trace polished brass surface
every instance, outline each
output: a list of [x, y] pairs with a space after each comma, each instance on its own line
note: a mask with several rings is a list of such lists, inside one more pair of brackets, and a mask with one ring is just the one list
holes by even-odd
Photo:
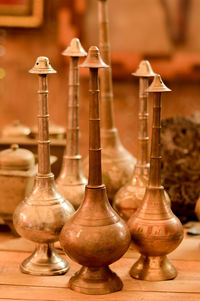
[[79, 115], [78, 117], [79, 109], [79, 68], [78, 66], [79, 62], [79, 58], [87, 55], [80, 43], [79, 39], [73, 38], [70, 45], [62, 54], [69, 56], [69, 68], [68, 91], [68, 112], [67, 135], [67, 140], [65, 153], [63, 157], [63, 161], [61, 171], [56, 181], [58, 190], [60, 191], [62, 195], [68, 199], [76, 210], [83, 200], [84, 196], [85, 188], [87, 181], [83, 175], [81, 163], [81, 156], [79, 153]]
[[149, 163], [148, 146], [149, 142], [148, 127], [148, 94], [145, 90], [148, 88], [149, 78], [154, 76], [155, 74], [152, 69], [150, 63], [146, 60], [141, 61], [137, 70], [133, 75], [139, 77], [139, 101], [138, 124], [138, 147], [137, 162], [136, 167], [133, 173], [131, 180], [118, 190], [114, 198], [113, 207], [123, 219], [127, 221], [131, 216], [137, 209], [141, 203], [143, 199], [146, 187], [148, 183], [149, 171]]
[[34, 187], [31, 193], [24, 201], [19, 204], [14, 213], [13, 221], [17, 232], [23, 237], [36, 243], [36, 247], [34, 253], [22, 262], [21, 267], [22, 272], [37, 275], [56, 275], [65, 273], [69, 268], [68, 263], [61, 257], [57, 254], [54, 248], [53, 243], [58, 240], [59, 234], [64, 224], [67, 220], [74, 212], [73, 206], [58, 193], [54, 181], [54, 176], [51, 172], [50, 157], [49, 123], [48, 106], [48, 97], [47, 74], [50, 73], [56, 73], [50, 65], [48, 58], [42, 57], [38, 57], [34, 68], [29, 72], [39, 74], [39, 84], [38, 121], [39, 134], [38, 147], [38, 171]]
[[70, 43], [70, 45], [61, 53], [65, 56], [73, 57], [77, 58], [79, 57], [83, 57], [87, 56], [87, 53], [83, 48], [81, 44], [79, 39], [77, 38], [73, 38]]
[[3, 138], [29, 138], [31, 132], [30, 128], [26, 126], [21, 124], [19, 121], [20, 120], [16, 120], [11, 124], [9, 124], [3, 127], [0, 132], [0, 137]]
[[[101, 125], [101, 133], [102, 155], [102, 170], [103, 182], [106, 186], [109, 200], [112, 201], [116, 192], [131, 178], [136, 162], [136, 160], [123, 146], [118, 135], [118, 131], [114, 124], [113, 107], [113, 97], [112, 76], [112, 72], [110, 56], [109, 20], [108, 11], [107, 0], [98, 0], [98, 13], [99, 35], [99, 46], [101, 55], [103, 60], [109, 67], [101, 70], [100, 76], [101, 94], [101, 116], [102, 120]], [[88, 174], [88, 158], [86, 158], [83, 165], [85, 173]]]
[[149, 180], [142, 204], [129, 220], [128, 225], [131, 231], [133, 243], [141, 254], [141, 255], [137, 262], [133, 265], [130, 271], [130, 275], [135, 278], [152, 281], [158, 281], [162, 280], [173, 279], [177, 274], [175, 267], [170, 262], [167, 257], [167, 254], [173, 251], [181, 242], [183, 238], [183, 228], [178, 218], [173, 214], [167, 201], [164, 189], [161, 185], [161, 165], [160, 142], [161, 120], [161, 93], [171, 91], [163, 83], [159, 75], [156, 75], [151, 85], [147, 90], [147, 92], [152, 92], [154, 97], [153, 112], [152, 138], [151, 143], [150, 168]]
[[[88, 184], [85, 189], [85, 197], [83, 202], [72, 218], [68, 220], [61, 232], [60, 239], [61, 245], [68, 256], [83, 266], [69, 281], [69, 287], [73, 290], [87, 294], [105, 294], [120, 290], [122, 287], [122, 283], [119, 277], [115, 273], [110, 270], [109, 265], [119, 259], [127, 251], [130, 241], [130, 233], [125, 223], [120, 218], [112, 208], [108, 200], [105, 186], [102, 182], [101, 159], [100, 126], [99, 101], [98, 68], [107, 66], [100, 60], [97, 47], [92, 46], [89, 50], [87, 59], [81, 66], [90, 68], [90, 80], [89, 127], [89, 173]], [[94, 61], [94, 54], [96, 58], [96, 64]], [[90, 65], [90, 57], [91, 59], [91, 68]]]

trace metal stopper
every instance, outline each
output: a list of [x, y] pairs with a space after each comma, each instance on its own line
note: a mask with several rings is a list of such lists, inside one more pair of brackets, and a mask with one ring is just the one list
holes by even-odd
[[153, 81], [149, 87], [146, 91], [149, 92], [169, 92], [172, 90], [168, 88], [163, 82], [160, 75], [158, 74], [156, 74]]
[[49, 59], [47, 57], [41, 56], [39, 57], [38, 57], [34, 66], [29, 72], [31, 73], [38, 74], [47, 74], [56, 73], [56, 72], [52, 67], [49, 62]]
[[153, 77], [157, 74], [154, 73], [148, 60], [142, 60], [139, 65], [138, 70], [137, 68], [136, 72], [132, 73], [132, 75], [139, 77]]
[[77, 57], [83, 57], [87, 56], [87, 53], [82, 46], [79, 39], [77, 38], [73, 38], [75, 39], [72, 39], [70, 44], [62, 53], [62, 55], [66, 56]]
[[80, 67], [91, 68], [108, 68], [109, 66], [103, 62], [102, 57], [101, 59], [100, 53], [98, 47], [94, 46], [91, 46], [89, 49], [87, 57], [84, 62], [80, 65]]

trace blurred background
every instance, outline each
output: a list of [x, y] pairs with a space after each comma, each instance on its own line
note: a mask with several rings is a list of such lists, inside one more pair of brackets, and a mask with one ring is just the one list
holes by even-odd
[[[163, 182], [173, 201], [178, 201], [179, 211], [184, 201], [188, 213], [194, 218], [194, 205], [200, 193], [200, 142], [200, 115], [196, 112], [200, 111], [200, 17], [200, 0], [108, 0], [110, 28], [111, 54], [113, 72], [114, 108], [115, 124], [118, 129], [122, 143], [135, 157], [137, 153], [137, 125], [138, 103], [138, 80], [130, 74], [135, 71], [139, 63], [143, 59], [149, 60], [155, 72], [160, 74], [165, 84], [173, 91], [163, 96], [163, 105], [162, 116], [164, 120], [163, 149]], [[1, 129], [17, 120], [22, 124], [31, 128], [37, 125], [37, 96], [38, 82], [37, 77], [28, 73], [35, 63], [37, 56], [48, 56], [51, 64], [57, 71], [57, 75], [49, 76], [49, 104], [50, 122], [65, 127], [67, 122], [67, 101], [68, 59], [60, 54], [69, 44], [72, 38], [78, 37], [86, 51], [92, 45], [98, 45], [98, 21], [97, 0], [0, 0], [0, 125]], [[85, 158], [88, 148], [88, 70], [80, 69], [80, 152]], [[63, 142], [59, 159], [61, 164], [65, 142]], [[150, 96], [150, 120], [151, 114], [152, 101]], [[37, 152], [37, 141], [34, 145], [34, 151]], [[191, 120], [190, 116], [195, 113], [195, 117]], [[185, 212], [183, 212], [183, 222], [185, 217]], [[2, 142], [4, 148], [6, 143]]]
[[[199, 33], [200, 25], [200, 0], [109, 0], [110, 33], [111, 43], [114, 87], [114, 99], [115, 121], [120, 133], [121, 139], [126, 148], [136, 155], [136, 148], [137, 126], [136, 122], [138, 103], [137, 97], [138, 93], [138, 80], [130, 75], [135, 71], [141, 59], [149, 59], [155, 72], [160, 73], [164, 82], [174, 91], [163, 98], [163, 118], [174, 116], [187, 116], [200, 108], [200, 88], [199, 84], [200, 76], [200, 37]], [[33, 66], [37, 57], [41, 55], [48, 56], [52, 65], [58, 73], [49, 77], [49, 108], [51, 121], [57, 124], [65, 126], [67, 113], [67, 74], [68, 62], [61, 52], [66, 48], [73, 37], [79, 37], [85, 49], [92, 45], [98, 45], [97, 0], [56, 0], [52, 1], [38, 0], [0, 0], [0, 98], [1, 102], [0, 123], [1, 127], [12, 122], [16, 119], [28, 126], [36, 125], [37, 103], [37, 78], [27, 72]], [[84, 156], [87, 152], [87, 126], [86, 117], [88, 103], [87, 98], [88, 83], [87, 78], [87, 72], [81, 70], [80, 107], [81, 151]]]
[[[130, 75], [135, 71], [141, 59], [149, 59], [155, 72], [160, 73], [163, 79], [173, 91], [163, 99], [163, 118], [174, 116], [184, 116], [189, 115], [200, 108], [200, 89], [199, 85], [200, 73], [200, 35], [198, 34], [200, 26], [200, 0], [109, 0], [110, 33], [114, 86], [114, 105], [116, 124], [119, 130], [122, 142], [130, 151], [136, 155], [136, 142], [137, 132], [135, 119], [137, 115], [138, 102], [137, 98], [138, 92], [138, 80]], [[29, 74], [28, 70], [33, 66], [37, 57], [41, 55], [48, 56], [52, 65], [58, 73], [50, 77], [49, 88], [49, 107], [51, 120], [57, 124], [65, 126], [67, 113], [66, 103], [67, 99], [67, 75], [68, 61], [61, 54], [73, 37], [79, 37], [85, 49], [92, 45], [98, 45], [97, 0], [56, 0], [52, 1], [38, 0], [0, 0], [0, 97], [1, 101], [0, 120], [0, 126], [11, 123], [17, 119], [24, 125], [32, 126], [36, 124], [37, 104], [37, 78]], [[87, 153], [87, 122], [85, 123], [87, 108], [87, 74], [81, 70], [80, 105], [80, 127], [82, 136], [81, 145], [83, 155]]]

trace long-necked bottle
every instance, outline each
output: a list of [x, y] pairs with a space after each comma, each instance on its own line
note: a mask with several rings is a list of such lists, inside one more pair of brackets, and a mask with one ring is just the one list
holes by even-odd
[[140, 258], [138, 260], [132, 267], [130, 271], [131, 276], [138, 279], [153, 281], [172, 279], [177, 276], [177, 271], [170, 261], [168, 260], [167, 255], [175, 249], [181, 242], [183, 238], [183, 228], [178, 218], [172, 212], [165, 194], [163, 186], [161, 186], [161, 155], [160, 142], [161, 120], [161, 93], [171, 91], [163, 83], [160, 76], [156, 75], [152, 83], [146, 91], [153, 93], [154, 100], [153, 107], [153, 119], [151, 145], [150, 166], [149, 180], [142, 204], [129, 220], [128, 223], [132, 236], [133, 243], [141, 254]]
[[135, 211], [136, 211], [143, 199], [146, 188], [148, 183], [149, 173], [149, 158], [148, 147], [149, 143], [148, 126], [148, 92], [146, 91], [148, 87], [149, 79], [153, 77], [155, 74], [152, 69], [150, 64], [148, 61], [142, 60], [136, 72], [132, 74], [139, 77], [139, 101], [138, 124], [138, 147], [137, 162], [136, 167], [133, 173], [131, 180], [118, 190], [114, 198], [113, 204], [113, 208], [117, 211], [122, 218], [127, 221]]
[[[114, 124], [113, 101], [112, 72], [110, 56], [109, 20], [107, 0], [98, 0], [98, 14], [99, 36], [99, 47], [102, 58], [109, 67], [101, 70], [100, 76], [101, 98], [101, 116], [102, 120], [101, 125], [101, 133], [102, 155], [102, 171], [103, 181], [107, 188], [109, 200], [112, 202], [115, 194], [131, 177], [137, 160], [124, 148], [120, 140], [117, 129]], [[88, 160], [84, 161], [84, 170], [87, 170]]]
[[58, 255], [54, 247], [54, 242], [57, 241], [61, 230], [66, 221], [73, 215], [74, 209], [72, 205], [59, 194], [56, 188], [54, 180], [54, 176], [51, 171], [50, 158], [49, 122], [48, 105], [48, 94], [47, 75], [56, 72], [51, 66], [47, 57], [38, 57], [35, 65], [29, 72], [39, 76], [39, 84], [38, 115], [38, 172], [33, 190], [29, 196], [24, 201], [19, 204], [14, 213], [13, 221], [17, 232], [23, 237], [35, 243], [35, 251], [27, 258], [22, 262], [20, 267], [22, 272], [35, 275], [57, 275], [66, 273], [69, 268], [69, 266], [65, 259]]
[[85, 188], [87, 181], [82, 172], [81, 161], [81, 156], [79, 153], [79, 115], [78, 117], [79, 109], [79, 58], [87, 55], [87, 54], [81, 45], [79, 39], [73, 38], [69, 46], [63, 53], [63, 55], [69, 56], [69, 68], [68, 91], [68, 116], [67, 133], [66, 148], [65, 153], [63, 159], [61, 171], [56, 181], [58, 190], [64, 197], [68, 199], [75, 209], [77, 209], [83, 200], [84, 196]]
[[105, 294], [120, 290], [122, 287], [122, 282], [118, 276], [109, 268], [109, 265], [119, 259], [127, 251], [130, 241], [130, 233], [125, 223], [112, 208], [108, 200], [105, 186], [102, 182], [101, 159], [100, 125], [99, 102], [98, 68], [107, 68], [107, 65], [102, 61], [97, 47], [91, 46], [88, 52], [88, 55], [81, 67], [90, 68], [90, 86], [89, 90], [90, 94], [89, 111], [89, 173], [88, 184], [85, 189], [85, 197], [83, 202], [77, 211], [71, 219], [67, 221], [61, 232], [60, 239], [61, 245], [68, 256], [83, 266], [69, 281], [69, 287], [73, 290], [87, 294]]

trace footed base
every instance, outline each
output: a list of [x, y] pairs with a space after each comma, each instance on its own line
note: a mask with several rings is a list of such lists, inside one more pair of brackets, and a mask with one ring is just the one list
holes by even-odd
[[141, 255], [137, 262], [133, 265], [130, 271], [130, 275], [134, 278], [142, 280], [155, 281], [159, 281], [172, 279], [176, 277], [177, 273], [176, 269], [175, 268], [169, 261], [167, 257], [168, 256], [147, 256]]
[[38, 244], [33, 254], [26, 259], [22, 262], [20, 268], [23, 273], [35, 275], [46, 276], [58, 275], [65, 274], [69, 269], [69, 265], [66, 261], [65, 259], [58, 255], [55, 249], [52, 244]]
[[122, 289], [123, 285], [121, 279], [113, 272], [112, 272], [108, 266], [104, 266], [106, 267], [93, 268], [89, 267], [83, 267], [70, 278], [69, 283], [69, 288], [80, 293], [92, 295], [97, 295], [106, 294], [118, 291]]

